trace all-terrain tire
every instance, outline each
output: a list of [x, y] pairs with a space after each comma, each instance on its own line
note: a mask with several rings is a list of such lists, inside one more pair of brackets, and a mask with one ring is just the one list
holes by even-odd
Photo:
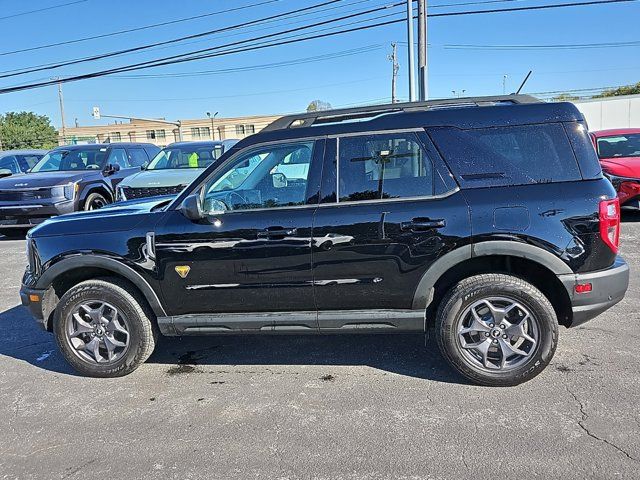
[[[56, 308], [54, 316], [53, 330], [56, 341], [64, 357], [73, 368], [82, 375], [94, 377], [118, 377], [126, 375], [132, 372], [148, 359], [155, 347], [159, 334], [153, 319], [153, 314], [145, 300], [128, 282], [115, 278], [109, 277], [84, 281], [73, 287], [64, 294]], [[118, 358], [111, 362], [99, 363], [92, 363], [78, 355], [73, 346], [67, 328], [74, 312], [82, 304], [96, 301], [105, 302], [116, 308], [121, 315], [125, 317], [130, 337], [126, 351]]]
[[[438, 308], [436, 320], [436, 334], [437, 342], [442, 354], [455, 369], [472, 382], [487, 386], [512, 386], [528, 381], [540, 373], [549, 363], [554, 355], [558, 339], [558, 325], [556, 313], [548, 299], [534, 286], [520, 278], [504, 274], [481, 274], [464, 279], [450, 289]], [[535, 346], [522, 364], [506, 371], [494, 370], [489, 371], [476, 364], [463, 353], [462, 341], [459, 337], [458, 330], [464, 312], [477, 301], [493, 297], [505, 297], [521, 304], [537, 319], [538, 331], [538, 338]]]

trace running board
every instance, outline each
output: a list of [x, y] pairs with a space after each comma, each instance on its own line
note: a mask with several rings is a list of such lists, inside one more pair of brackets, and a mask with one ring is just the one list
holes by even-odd
[[288, 312], [267, 312], [198, 314], [158, 317], [158, 325], [162, 334], [166, 336], [224, 334], [257, 333], [359, 333], [392, 332], [423, 332], [425, 328], [425, 312], [420, 310], [401, 310], [386, 309], [382, 310], [343, 310], [316, 312], [312, 311]]

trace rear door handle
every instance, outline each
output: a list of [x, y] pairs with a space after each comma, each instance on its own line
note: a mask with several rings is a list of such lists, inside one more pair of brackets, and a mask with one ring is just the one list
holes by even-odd
[[269, 227], [257, 233], [257, 237], [260, 238], [274, 239], [275, 238], [283, 238], [289, 236], [295, 235], [298, 229], [294, 228], [273, 227]]
[[400, 226], [402, 231], [410, 231], [415, 232], [422, 231], [426, 231], [434, 229], [443, 228], [447, 225], [444, 219], [417, 218], [415, 218], [408, 222], [402, 222]]

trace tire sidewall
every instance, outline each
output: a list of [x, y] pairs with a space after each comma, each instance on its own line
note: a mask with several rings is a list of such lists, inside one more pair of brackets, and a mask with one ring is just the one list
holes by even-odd
[[[558, 326], [555, 312], [546, 298], [537, 289], [521, 280], [515, 282], [507, 281], [511, 278], [504, 276], [499, 284], [484, 284], [466, 289], [462, 295], [453, 295], [442, 305], [439, 314], [440, 323], [438, 334], [438, 342], [441, 349], [451, 364], [465, 376], [478, 383], [489, 385], [516, 385], [532, 378], [542, 371], [552, 358], [557, 344]], [[504, 297], [522, 304], [538, 321], [539, 337], [533, 355], [519, 367], [506, 371], [487, 372], [471, 363], [463, 354], [463, 349], [458, 338], [457, 327], [462, 313], [471, 305], [479, 300], [491, 297]]]
[[[81, 285], [68, 291], [62, 298], [55, 311], [53, 329], [56, 341], [65, 358], [78, 372], [88, 376], [109, 377], [124, 375], [137, 365], [140, 352], [140, 344], [143, 334], [143, 328], [135, 307], [127, 298], [110, 289], [95, 285]], [[71, 315], [79, 305], [91, 301], [99, 301], [108, 303], [115, 307], [121, 315], [125, 317], [129, 336], [129, 345], [124, 355], [114, 362], [105, 365], [97, 364], [92, 364], [82, 359], [75, 353], [67, 335], [67, 328]]]
[[109, 204], [109, 202], [107, 198], [103, 195], [99, 193], [95, 192], [93, 192], [88, 195], [85, 201], [84, 208], [85, 211], [90, 211], [90, 204], [98, 198], [104, 199], [104, 203], [103, 207]]

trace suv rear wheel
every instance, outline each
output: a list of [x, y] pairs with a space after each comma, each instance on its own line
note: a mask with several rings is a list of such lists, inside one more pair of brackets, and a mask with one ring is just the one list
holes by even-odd
[[437, 341], [443, 355], [455, 369], [474, 383], [491, 386], [510, 386], [519, 384], [532, 378], [542, 371], [551, 360], [557, 346], [558, 324], [555, 312], [549, 301], [537, 288], [520, 278], [501, 274], [484, 274], [468, 278], [460, 282], [450, 290], [438, 309], [437, 318]]
[[84, 281], [65, 293], [56, 308], [53, 329], [57, 343], [65, 358], [82, 375], [97, 377], [118, 377], [132, 372], [150, 356], [157, 340], [157, 335], [144, 302], [137, 294], [131, 292], [131, 287], [118, 279], [108, 278]]

